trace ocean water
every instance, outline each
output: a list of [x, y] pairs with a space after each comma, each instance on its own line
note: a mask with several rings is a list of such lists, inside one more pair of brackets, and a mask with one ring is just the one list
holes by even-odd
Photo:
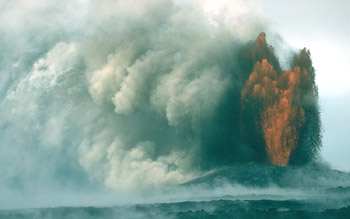
[[95, 218], [202, 218], [350, 218], [350, 174], [322, 167], [280, 167], [265, 165], [236, 165], [232, 167], [222, 169], [179, 186], [158, 196], [133, 203], [102, 206], [66, 206], [46, 208], [0, 210], [0, 218], [8, 218], [12, 219], [23, 218], [41, 219], [46, 218], [90, 219]]
[[350, 214], [350, 206], [338, 208], [327, 208], [317, 200], [283, 200], [285, 201], [264, 199], [262, 200], [227, 200], [223, 199], [219, 200], [195, 202], [162, 203], [142, 205], [107, 207], [64, 207], [22, 210], [4, 211], [0, 212], [0, 218], [39, 218], [70, 218], [74, 219], [79, 218], [132, 218], [349, 218]]

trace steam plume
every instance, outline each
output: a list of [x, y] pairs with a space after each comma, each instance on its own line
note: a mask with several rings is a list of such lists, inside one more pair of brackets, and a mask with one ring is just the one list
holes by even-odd
[[[119, 191], [152, 188], [184, 182], [205, 171], [240, 162], [269, 162], [279, 165], [307, 163], [316, 156], [321, 143], [320, 124], [315, 77], [308, 50], [302, 50], [291, 63], [291, 70], [283, 71], [271, 47], [266, 42], [264, 34], [259, 35], [258, 41], [251, 43], [258, 33], [265, 29], [273, 43], [276, 39], [275, 34], [255, 16], [243, 16], [251, 13], [243, 4], [233, 3], [221, 14], [212, 14], [204, 10], [196, 0], [186, 3], [171, 0], [139, 1], [87, 1], [76, 0], [58, 5], [51, 1], [26, 5], [25, 9], [16, 7], [19, 3], [5, 2], [0, 10], [0, 32], [7, 42], [0, 41], [1, 48], [0, 57], [2, 76], [0, 86], [0, 169], [2, 173], [0, 183], [2, 187], [12, 191], [38, 188], [40, 184], [76, 189], [85, 186], [90, 189], [99, 184]], [[13, 27], [6, 24], [7, 19], [13, 21]]]

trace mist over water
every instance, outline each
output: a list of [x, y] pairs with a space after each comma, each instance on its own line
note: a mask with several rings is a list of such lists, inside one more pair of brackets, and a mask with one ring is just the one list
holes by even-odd
[[[310, 54], [305, 50], [290, 49], [281, 57], [275, 57], [287, 47], [264, 19], [247, 3], [235, 1], [216, 4], [217, 11], [208, 10], [207, 6], [213, 2], [162, 0], [122, 1], [100, 1], [76, 0], [72, 1], [38, 1], [34, 2], [4, 1], [0, 3], [0, 125], [0, 194], [0, 208], [17, 208], [51, 206], [112, 205], [116, 203], [149, 202], [192, 199], [198, 190], [184, 191], [170, 195], [166, 192], [178, 185], [213, 171], [237, 164], [250, 162], [301, 165], [314, 161], [321, 145], [321, 129], [317, 98], [317, 92]], [[300, 126], [288, 121], [284, 127], [293, 138], [288, 156], [281, 163], [272, 162], [266, 150], [269, 145], [265, 140], [270, 133], [262, 133], [261, 127], [274, 123], [273, 118], [257, 127], [257, 113], [279, 108], [278, 101], [257, 106], [253, 104], [255, 97], [243, 94], [244, 87], [249, 94], [256, 87], [247, 85], [253, 72], [258, 72], [259, 65], [271, 65], [278, 77], [271, 76], [272, 80], [285, 82], [281, 74], [298, 74], [296, 68], [310, 79], [304, 87], [293, 86], [303, 91], [288, 96], [294, 107], [290, 118], [301, 121]], [[198, 188], [199, 191], [208, 191], [208, 196], [221, 195], [228, 191], [246, 191], [241, 187], [229, 187], [216, 190]], [[277, 85], [281, 92], [275, 96], [259, 97], [266, 103], [268, 98], [282, 99], [282, 92], [290, 89], [291, 85]], [[262, 47], [256, 46], [261, 32], [266, 32], [266, 41]], [[289, 131], [288, 126], [298, 126], [297, 130]], [[151, 199], [141, 199], [151, 194], [157, 194]], [[289, 135], [278, 142], [289, 142]], [[282, 146], [274, 141], [273, 146]]]

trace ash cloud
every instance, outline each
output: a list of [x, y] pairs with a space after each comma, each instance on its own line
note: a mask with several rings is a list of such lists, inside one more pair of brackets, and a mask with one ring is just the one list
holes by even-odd
[[[196, 0], [186, 3], [179, 1], [104, 1], [100, 2], [79, 0], [67, 4], [53, 1], [23, 4], [20, 8], [17, 1], [3, 3], [1, 18], [1, 57], [0, 111], [0, 169], [3, 173], [0, 182], [6, 190], [21, 191], [35, 191], [36, 185], [46, 185], [48, 190], [93, 189], [105, 187], [119, 191], [144, 190], [186, 182], [206, 171], [240, 162], [265, 161], [265, 152], [256, 149], [244, 136], [249, 137], [255, 133], [251, 132], [242, 136], [241, 113], [241, 90], [253, 70], [255, 62], [265, 58], [277, 69], [281, 68], [270, 47], [259, 49], [251, 41], [264, 29], [272, 42], [276, 35], [255, 16], [244, 16], [252, 12], [236, 9], [243, 4], [233, 3], [221, 15], [208, 13]], [[314, 141], [320, 143], [319, 126], [317, 100], [304, 96], [303, 101], [306, 118], [301, 145], [292, 156], [293, 163], [304, 163], [312, 159], [317, 150]], [[302, 53], [294, 60], [294, 65], [306, 68], [312, 68], [307, 52]], [[13, 20], [11, 25], [4, 20]]]

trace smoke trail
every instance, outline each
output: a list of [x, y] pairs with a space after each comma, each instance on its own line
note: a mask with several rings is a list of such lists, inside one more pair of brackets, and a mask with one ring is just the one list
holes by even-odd
[[[91, 189], [100, 184], [119, 191], [152, 188], [184, 182], [205, 171], [240, 162], [268, 162], [265, 148], [271, 132], [263, 133], [264, 126], [272, 130], [276, 129], [273, 115], [277, 110], [282, 117], [285, 112], [279, 102], [266, 103], [265, 98], [283, 98], [282, 93], [290, 88], [292, 93], [285, 98], [293, 103], [286, 108], [293, 112], [283, 127], [295, 127], [281, 136], [280, 142], [272, 140], [268, 147], [288, 143], [289, 164], [304, 164], [315, 156], [320, 144], [320, 123], [314, 74], [308, 52], [304, 50], [295, 58], [290, 76], [295, 74], [301, 84], [288, 85], [289, 76], [281, 77], [282, 72], [277, 59], [267, 43], [250, 43], [262, 29], [267, 31], [273, 43], [275, 34], [255, 16], [247, 16], [251, 9], [236, 1], [226, 7], [222, 14], [212, 14], [203, 9], [199, 2], [163, 1], [101, 1], [77, 1], [58, 5], [53, 1], [26, 4], [21, 8], [16, 7], [19, 3], [7, 2], [1, 7], [0, 31], [5, 41], [0, 40], [1, 81], [0, 86], [0, 169], [2, 173], [0, 184], [8, 190], [22, 191], [50, 185], [54, 188]], [[255, 90], [245, 84], [254, 70], [257, 75], [261, 66], [271, 66], [271, 81], [275, 81], [279, 94], [259, 98], [262, 107], [255, 108], [253, 99], [248, 94]], [[265, 123], [256, 124], [263, 114]], [[248, 101], [242, 103], [242, 97], [247, 96]], [[263, 83], [260, 88], [271, 89]], [[292, 141], [286, 136], [297, 136]], [[10, 20], [14, 23], [10, 26], [5, 20]], [[294, 126], [291, 121], [300, 121]], [[242, 96], [242, 89], [248, 92]], [[303, 120], [301, 108], [304, 112]]]

